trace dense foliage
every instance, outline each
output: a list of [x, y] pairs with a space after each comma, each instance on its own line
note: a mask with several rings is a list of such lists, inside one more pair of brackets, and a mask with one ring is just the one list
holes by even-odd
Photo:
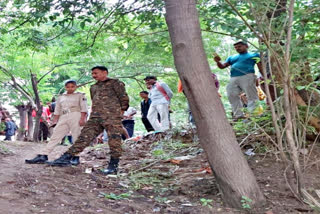
[[[171, 46], [164, 17], [165, 13], [163, 0], [128, 0], [120, 1], [87, 0], [75, 1], [65, 0], [61, 1], [47, 0], [5, 0], [0, 2], [0, 48], [2, 55], [0, 62], [1, 91], [3, 95], [2, 102], [9, 102], [14, 105], [28, 102], [27, 97], [12, 86], [19, 85], [31, 98], [35, 97], [31, 83], [31, 74], [35, 74], [37, 78], [40, 97], [44, 102], [49, 101], [52, 97], [63, 92], [63, 82], [68, 79], [76, 79], [82, 86], [79, 90], [88, 93], [89, 85], [92, 81], [90, 74], [90, 68], [95, 65], [106, 65], [110, 70], [110, 76], [120, 78], [128, 85], [127, 89], [131, 99], [131, 105], [139, 107], [139, 99], [138, 92], [145, 89], [143, 77], [149, 74], [159, 76], [161, 80], [167, 82], [175, 92], [178, 79], [173, 62]], [[265, 46], [258, 43], [258, 37], [254, 32], [259, 32], [264, 37], [271, 31], [273, 39], [285, 42], [285, 3], [282, 8], [276, 5], [278, 1], [266, 0], [262, 5], [260, 1], [210, 1], [200, 0], [198, 4], [199, 13], [205, 47], [213, 72], [217, 73], [222, 86], [220, 92], [223, 96], [224, 102], [228, 110], [228, 102], [226, 102], [225, 87], [228, 77], [226, 70], [222, 71], [217, 69], [211, 57], [212, 52], [217, 52], [224, 58], [234, 53], [232, 46], [233, 42], [240, 39], [248, 40], [251, 44], [251, 50], [265, 50]], [[297, 76], [308, 66], [312, 80], [318, 73], [319, 68], [318, 51], [320, 42], [318, 29], [320, 20], [318, 13], [320, 0], [306, 1], [296, 1], [295, 8], [292, 59], [294, 68], [292, 72], [293, 79]], [[177, 94], [173, 100], [172, 107], [175, 112], [183, 112], [186, 108], [186, 100], [182, 94]], [[299, 78], [294, 84], [301, 88], [309, 84], [305, 79]], [[231, 6], [235, 7], [252, 29], [247, 26]]]

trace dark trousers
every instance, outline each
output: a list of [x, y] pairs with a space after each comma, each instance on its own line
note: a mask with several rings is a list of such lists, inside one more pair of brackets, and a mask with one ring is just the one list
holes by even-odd
[[123, 125], [126, 129], [130, 138], [133, 136], [134, 130], [134, 124], [135, 124], [134, 120], [123, 120], [122, 123]]
[[13, 136], [11, 135], [7, 135], [6, 133], [5, 137], [6, 136], [4, 140], [7, 141], [12, 141], [11, 137]]
[[142, 118], [142, 121], [145, 127], [148, 132], [153, 131], [154, 131], [154, 129], [147, 118]]
[[48, 137], [49, 131], [48, 127], [44, 124], [46, 123], [40, 122], [40, 126], [38, 138], [39, 141], [46, 141]]

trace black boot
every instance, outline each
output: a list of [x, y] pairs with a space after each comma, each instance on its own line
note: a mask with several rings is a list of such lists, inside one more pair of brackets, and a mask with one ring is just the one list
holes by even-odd
[[35, 158], [27, 160], [25, 160], [25, 163], [30, 164], [42, 164], [46, 163], [47, 159], [48, 161], [48, 156], [46, 155], [42, 155], [38, 154]]
[[53, 166], [66, 166], [77, 165], [81, 162], [79, 162], [79, 157], [77, 156], [72, 156], [72, 155], [68, 153], [64, 153], [61, 157], [51, 162], [47, 162], [48, 165]]
[[119, 161], [119, 158], [115, 158], [111, 157], [108, 167], [105, 169], [101, 170], [102, 173], [106, 175], [113, 174], [117, 174], [117, 170]]

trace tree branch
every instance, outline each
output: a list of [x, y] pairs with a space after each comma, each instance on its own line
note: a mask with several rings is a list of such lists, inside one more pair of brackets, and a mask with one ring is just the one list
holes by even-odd
[[236, 35], [226, 33], [217, 31], [209, 30], [201, 30], [201, 31], [213, 33], [226, 36], [237, 38], [241, 39], [247, 42], [253, 46], [254, 47], [258, 49], [258, 46], [257, 46], [251, 42], [249, 41], [244, 37]]
[[31, 17], [30, 17], [24, 21], [13, 28], [7, 31], [8, 33], [13, 31], [17, 29], [25, 24], [31, 20]]
[[257, 37], [258, 38], [263, 41], [265, 41], [259, 34], [246, 20], [235, 7], [229, 0], [225, 0], [228, 4], [237, 14], [242, 20], [247, 27], [254, 33]]
[[81, 62], [70, 62], [61, 64], [57, 65], [53, 65], [55, 66], [52, 68], [47, 72], [40, 78], [39, 79], [37, 82], [39, 83], [43, 78], [52, 72], [57, 68], [65, 65], [74, 64], [79, 63]]

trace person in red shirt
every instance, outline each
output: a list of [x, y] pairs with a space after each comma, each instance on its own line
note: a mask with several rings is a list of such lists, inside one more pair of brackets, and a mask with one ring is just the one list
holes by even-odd
[[[44, 107], [42, 104], [42, 102], [40, 102], [40, 104], [42, 107], [42, 114], [40, 120], [40, 125], [38, 139], [40, 141], [47, 141], [48, 136], [49, 132], [49, 129], [48, 124], [50, 121], [50, 115], [51, 113], [48, 107]], [[36, 116], [36, 112], [37, 111], [33, 110], [32, 115], [34, 117]]]

